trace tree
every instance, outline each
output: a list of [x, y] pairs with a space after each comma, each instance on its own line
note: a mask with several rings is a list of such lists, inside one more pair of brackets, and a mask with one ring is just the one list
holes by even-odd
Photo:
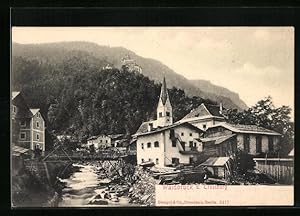
[[253, 170], [254, 166], [255, 166], [255, 162], [253, 160], [253, 156], [249, 154], [249, 153], [239, 149], [238, 150], [235, 155], [236, 165], [236, 170], [238, 173], [239, 174], [244, 174], [249, 170]]
[[[88, 137], [101, 134], [123, 133], [128, 136], [136, 132], [142, 122], [156, 118], [156, 109], [159, 97], [161, 85], [139, 73], [131, 72], [125, 67], [118, 69], [114, 67], [104, 69], [108, 62], [97, 59], [86, 53], [71, 51], [64, 58], [60, 59], [59, 57], [45, 61], [39, 58], [34, 60], [20, 57], [14, 57], [12, 70], [13, 78], [12, 82], [15, 89], [23, 92], [30, 107], [39, 107], [44, 115], [48, 131], [54, 131], [56, 135], [60, 135], [65, 134], [80, 142], [85, 142]], [[210, 103], [214, 103], [212, 101], [198, 97], [190, 97], [186, 96], [184, 90], [173, 88], [168, 91], [172, 102], [174, 122], [180, 119], [203, 102]], [[49, 138], [55, 138], [47, 135], [47, 147], [49, 142]]]
[[282, 136], [279, 148], [279, 152], [281, 156], [287, 155], [289, 151], [293, 148], [294, 144], [294, 123], [290, 121], [291, 108], [287, 106], [283, 106], [276, 108], [274, 105], [270, 96], [258, 101], [255, 105], [247, 110], [240, 112], [237, 110], [227, 110], [226, 115], [227, 118], [230, 123], [239, 124], [244, 124], [248, 125], [251, 124], [263, 127], [268, 129], [273, 130], [283, 135]]

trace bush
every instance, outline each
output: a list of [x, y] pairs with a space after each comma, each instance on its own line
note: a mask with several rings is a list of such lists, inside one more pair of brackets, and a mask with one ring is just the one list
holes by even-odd
[[253, 170], [255, 165], [255, 163], [253, 159], [253, 156], [249, 154], [249, 153], [242, 150], [238, 150], [236, 153], [235, 158], [235, 170], [236, 170], [238, 174], [243, 174], [247, 172], [249, 170]]

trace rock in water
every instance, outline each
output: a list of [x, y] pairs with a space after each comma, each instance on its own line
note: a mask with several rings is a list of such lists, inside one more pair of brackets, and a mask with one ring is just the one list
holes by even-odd
[[119, 200], [116, 196], [116, 198], [112, 198], [111, 201], [115, 202], [119, 202]]
[[108, 205], [108, 201], [101, 199], [95, 199], [91, 201], [90, 200], [89, 204], [94, 205]]

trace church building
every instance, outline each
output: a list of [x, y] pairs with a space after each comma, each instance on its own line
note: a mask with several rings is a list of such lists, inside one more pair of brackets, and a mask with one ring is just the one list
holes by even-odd
[[180, 164], [189, 164], [193, 160], [193, 156], [201, 151], [201, 144], [199, 139], [203, 131], [197, 127], [187, 122], [177, 123], [173, 124], [173, 119], [172, 106], [169, 97], [165, 77], [162, 83], [161, 91], [157, 108], [157, 116], [156, 120], [149, 121], [142, 123], [138, 130], [134, 136], [137, 140], [137, 164], [141, 164], [148, 161], [153, 162], [158, 166], [164, 166]]
[[133, 136], [136, 140], [137, 160], [137, 164], [141, 164], [145, 162], [153, 162], [158, 166], [167, 166], [181, 164], [190, 164], [198, 158], [204, 155], [211, 157], [230, 156], [235, 153], [238, 149], [242, 150], [256, 156], [264, 153], [277, 152], [281, 134], [271, 130], [254, 125], [229, 124], [227, 121], [222, 104], [218, 105], [202, 104], [193, 110], [177, 122], [173, 123], [173, 116], [172, 107], [168, 93], [165, 77], [162, 83], [160, 95], [157, 107], [157, 119], [151, 121], [143, 122], [137, 131]]

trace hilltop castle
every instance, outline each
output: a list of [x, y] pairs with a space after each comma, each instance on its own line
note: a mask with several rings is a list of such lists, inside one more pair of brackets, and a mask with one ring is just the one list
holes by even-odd
[[142, 73], [142, 69], [128, 54], [123, 58], [121, 59], [122, 63], [122, 67], [126, 67], [129, 72], [135, 72]]

